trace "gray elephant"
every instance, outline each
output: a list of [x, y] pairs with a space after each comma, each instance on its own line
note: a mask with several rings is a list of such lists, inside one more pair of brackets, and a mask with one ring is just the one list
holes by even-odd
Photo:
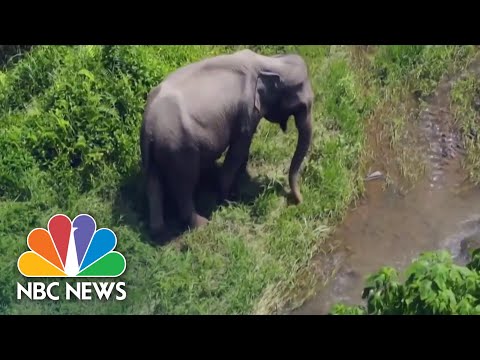
[[245, 171], [253, 136], [262, 117], [279, 125], [285, 133], [289, 117], [294, 115], [298, 134], [298, 140], [289, 171], [289, 183], [295, 203], [300, 204], [302, 200], [298, 185], [299, 170], [310, 146], [312, 135], [312, 106], [314, 97], [306, 64], [301, 56], [293, 54], [270, 56], [261, 55], [249, 50], [242, 50], [234, 53], [205, 59], [188, 65], [170, 74], [148, 94], [140, 136], [143, 171], [146, 177], [149, 202], [150, 232], [155, 237], [165, 233], [163, 206], [165, 191], [175, 199], [180, 220], [193, 229], [207, 224], [208, 220], [197, 213], [193, 196], [200, 172], [211, 167], [228, 148], [220, 173], [219, 182], [219, 201], [223, 202], [229, 196], [233, 183], [241, 171]]

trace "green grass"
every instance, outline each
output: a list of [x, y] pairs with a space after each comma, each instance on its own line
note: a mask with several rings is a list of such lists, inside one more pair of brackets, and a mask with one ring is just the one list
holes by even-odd
[[[357, 48], [345, 46], [252, 46], [256, 50], [268, 54], [293, 51], [303, 55], [309, 66], [316, 98], [314, 109], [314, 140], [301, 177], [301, 188], [305, 202], [299, 206], [287, 206], [282, 188], [288, 189], [286, 178], [297, 135], [292, 121], [287, 134], [271, 124], [262, 121], [252, 146], [249, 170], [261, 185], [255, 198], [251, 189], [245, 189], [243, 194], [249, 201], [230, 204], [215, 211], [209, 226], [183, 236], [180, 242], [161, 247], [150, 244], [145, 230], [146, 213], [144, 196], [139, 179], [139, 129], [146, 93], [170, 72], [185, 64], [211, 55], [234, 51], [242, 46], [37, 46], [16, 64], [0, 72], [0, 312], [18, 314], [32, 313], [107, 314], [265, 314], [283, 311], [301, 303], [316, 281], [312, 259], [318, 252], [329, 248], [328, 236], [363, 189], [369, 129], [373, 122], [381, 121], [383, 134], [392, 144], [400, 144], [405, 133], [405, 115], [398, 108], [407, 89], [428, 92], [452, 63], [462, 65], [471, 57], [470, 47], [380, 47], [369, 55], [354, 56]], [[31, 228], [46, 227], [49, 217], [60, 212], [74, 218], [79, 213], [91, 213], [99, 227], [108, 227], [116, 233], [118, 240], [117, 250], [126, 255], [127, 269], [118, 281], [126, 281], [127, 299], [122, 302], [15, 301], [16, 281], [25, 282], [17, 271], [16, 260], [27, 249], [26, 238]], [[397, 155], [401, 153], [398, 147], [392, 146]]]
[[465, 79], [458, 81], [454, 86], [452, 90], [452, 106], [454, 110], [455, 120], [461, 134], [466, 151], [466, 155], [464, 165], [468, 172], [469, 176], [476, 185], [480, 184], [480, 102], [480, 79], [472, 74]]

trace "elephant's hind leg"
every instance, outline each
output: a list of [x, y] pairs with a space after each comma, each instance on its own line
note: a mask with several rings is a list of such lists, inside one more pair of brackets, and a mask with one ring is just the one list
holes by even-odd
[[180, 220], [192, 228], [198, 228], [208, 223], [208, 220], [197, 213], [194, 202], [194, 194], [195, 188], [199, 179], [200, 171], [196, 154], [185, 154], [176, 159], [176, 163], [172, 169], [168, 174], [169, 188], [176, 202]]

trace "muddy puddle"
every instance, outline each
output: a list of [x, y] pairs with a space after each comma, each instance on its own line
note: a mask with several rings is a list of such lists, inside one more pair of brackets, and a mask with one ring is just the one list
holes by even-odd
[[[345, 220], [336, 231], [331, 241], [338, 242], [340, 246], [329, 262], [336, 274], [325, 287], [321, 288], [315, 296], [291, 314], [327, 314], [335, 303], [354, 304], [363, 304], [361, 297], [367, 276], [377, 271], [384, 266], [391, 266], [401, 271], [407, 267], [421, 252], [443, 249], [449, 250], [459, 264], [468, 262], [468, 242], [480, 247], [480, 188], [468, 185], [466, 177], [461, 168], [462, 149], [461, 142], [452, 128], [452, 116], [449, 111], [449, 97], [451, 86], [458, 77], [442, 81], [434, 95], [426, 101], [428, 105], [421, 111], [417, 121], [421, 150], [426, 168], [425, 178], [405, 194], [401, 194], [392, 186], [385, 187], [383, 178], [367, 182], [365, 196], [347, 216]], [[479, 62], [476, 62], [475, 71], [480, 70]]]

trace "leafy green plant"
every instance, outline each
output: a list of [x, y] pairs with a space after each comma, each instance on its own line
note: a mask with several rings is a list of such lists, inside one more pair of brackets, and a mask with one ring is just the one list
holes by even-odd
[[395, 269], [387, 267], [383, 268], [368, 278], [367, 285], [362, 296], [366, 302], [366, 306], [346, 306], [342, 304], [336, 304], [332, 310], [332, 314], [340, 315], [351, 314], [390, 315], [417, 315], [480, 314], [480, 249], [473, 251], [471, 262], [465, 266], [455, 264], [450, 253], [446, 251], [424, 253], [408, 267], [404, 274], [405, 280], [403, 284], [399, 279], [399, 274]]

